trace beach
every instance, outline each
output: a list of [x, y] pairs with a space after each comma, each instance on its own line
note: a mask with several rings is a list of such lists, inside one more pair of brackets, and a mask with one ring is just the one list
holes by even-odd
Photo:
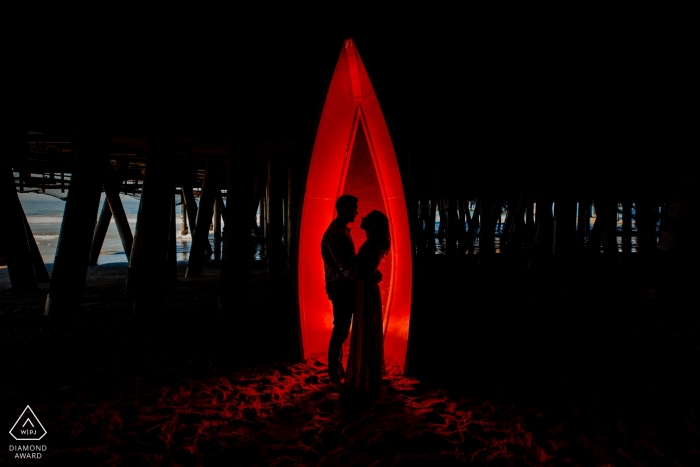
[[[0, 374], [1, 420], [9, 428], [28, 403], [46, 428], [44, 462], [59, 465], [365, 465], [698, 465], [700, 434], [697, 430], [697, 385], [689, 370], [698, 366], [698, 318], [679, 309], [676, 301], [652, 302], [643, 300], [643, 287], [630, 280], [612, 287], [601, 274], [575, 291], [553, 282], [546, 288], [536, 281], [517, 284], [499, 265], [490, 270], [470, 265], [465, 270], [445, 263], [417, 263], [411, 349], [413, 376], [387, 373], [378, 399], [366, 403], [329, 390], [324, 355], [315, 355], [304, 363], [293, 359], [298, 352], [294, 275], [286, 272], [269, 277], [262, 262], [252, 262], [248, 295], [241, 298], [235, 315], [223, 320], [216, 315], [219, 270], [215, 261], [209, 261], [201, 278], [183, 279], [186, 263], [180, 263], [178, 282], [165, 285], [166, 315], [153, 317], [131, 315], [129, 296], [125, 291], [126, 262], [90, 267], [80, 314], [58, 319], [42, 316], [47, 285], [32, 293], [11, 293], [6, 270], [0, 271], [0, 336], [5, 363]], [[12, 452], [2, 449], [0, 455], [3, 465], [16, 465]], [[500, 290], [493, 285], [494, 274], [505, 278]], [[3, 434], [3, 445], [13, 444], [9, 434]], [[467, 295], [459, 284], [470, 284]]]
[[[46, 195], [34, 193], [20, 193], [19, 198], [45, 264], [53, 263], [65, 205], [65, 201]], [[97, 264], [119, 263], [127, 261], [115, 223], [112, 217]], [[177, 237], [176, 246], [179, 261], [186, 261], [191, 241], [191, 234], [182, 236], [180, 226], [180, 212], [181, 205], [176, 205], [176, 217]], [[133, 234], [135, 230], [139, 204], [139, 200], [121, 193], [120, 197]], [[103, 192], [100, 201], [100, 210], [103, 205], [105, 197]]]

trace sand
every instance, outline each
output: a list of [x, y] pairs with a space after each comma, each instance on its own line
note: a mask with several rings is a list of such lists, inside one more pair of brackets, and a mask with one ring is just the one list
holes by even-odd
[[[433, 265], [416, 265], [425, 292], [417, 292], [418, 345], [413, 377], [387, 373], [378, 398], [368, 401], [333, 392], [327, 384], [325, 355], [315, 355], [304, 364], [296, 361], [292, 274], [269, 277], [258, 267], [251, 272], [249, 297], [242, 298], [240, 314], [223, 322], [215, 314], [219, 270], [209, 262], [203, 277], [166, 285], [167, 317], [151, 320], [131, 316], [124, 287], [125, 264], [91, 267], [81, 313], [76, 317], [48, 319], [40, 314], [47, 289], [19, 295], [10, 291], [6, 270], [0, 270], [0, 315], [3, 362], [0, 372], [0, 422], [8, 426], [0, 445], [0, 464], [18, 464], [7, 446], [17, 443], [6, 432], [29, 403], [47, 430], [43, 463], [62, 465], [183, 465], [329, 466], [476, 465], [698, 465], [700, 447], [695, 386], [687, 372], [697, 372], [700, 350], [698, 318], [664, 310], [662, 304], [643, 302], [640, 287], [624, 285], [611, 289], [599, 283], [571, 291], [563, 287], [544, 289], [528, 283], [483, 303], [485, 275], [440, 276]], [[564, 311], [597, 309], [607, 308], [569, 319]], [[600, 352], [572, 350], [591, 340]], [[450, 281], [470, 284], [476, 300]], [[532, 305], [539, 305], [540, 314], [526, 311]], [[551, 309], [563, 312], [555, 321]], [[460, 322], [453, 314], [462, 307]]]

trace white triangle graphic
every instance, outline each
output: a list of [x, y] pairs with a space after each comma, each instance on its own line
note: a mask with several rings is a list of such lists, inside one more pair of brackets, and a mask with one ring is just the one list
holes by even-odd
[[[42, 439], [47, 433], [45, 429], [38, 418], [33, 411], [29, 405], [28, 405], [19, 417], [15, 423], [12, 427], [9, 432], [15, 440], [22, 441], [37, 441]], [[35, 437], [23, 438], [19, 438], [12, 432], [25, 415], [28, 417], [32, 417], [37, 423], [41, 429], [40, 436], [38, 433]], [[22, 426], [22, 428], [29, 422], [32, 427], [36, 428], [29, 418], [27, 418]], [[28, 410], [31, 415], [27, 414]]]

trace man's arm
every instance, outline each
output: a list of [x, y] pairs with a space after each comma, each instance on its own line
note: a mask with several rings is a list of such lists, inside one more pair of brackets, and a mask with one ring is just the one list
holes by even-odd
[[355, 258], [353, 246], [350, 239], [340, 235], [334, 235], [330, 241], [330, 252], [336, 265], [343, 276], [349, 279], [354, 279], [356, 275]]

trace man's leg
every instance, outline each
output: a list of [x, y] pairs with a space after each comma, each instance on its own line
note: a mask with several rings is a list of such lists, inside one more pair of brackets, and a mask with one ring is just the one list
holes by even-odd
[[329, 345], [328, 356], [328, 364], [329, 378], [333, 381], [339, 380], [339, 374], [342, 346], [348, 336], [355, 304], [354, 284], [350, 284], [353, 286], [344, 287], [342, 291], [338, 291], [332, 298], [334, 320], [333, 325], [333, 329]]

